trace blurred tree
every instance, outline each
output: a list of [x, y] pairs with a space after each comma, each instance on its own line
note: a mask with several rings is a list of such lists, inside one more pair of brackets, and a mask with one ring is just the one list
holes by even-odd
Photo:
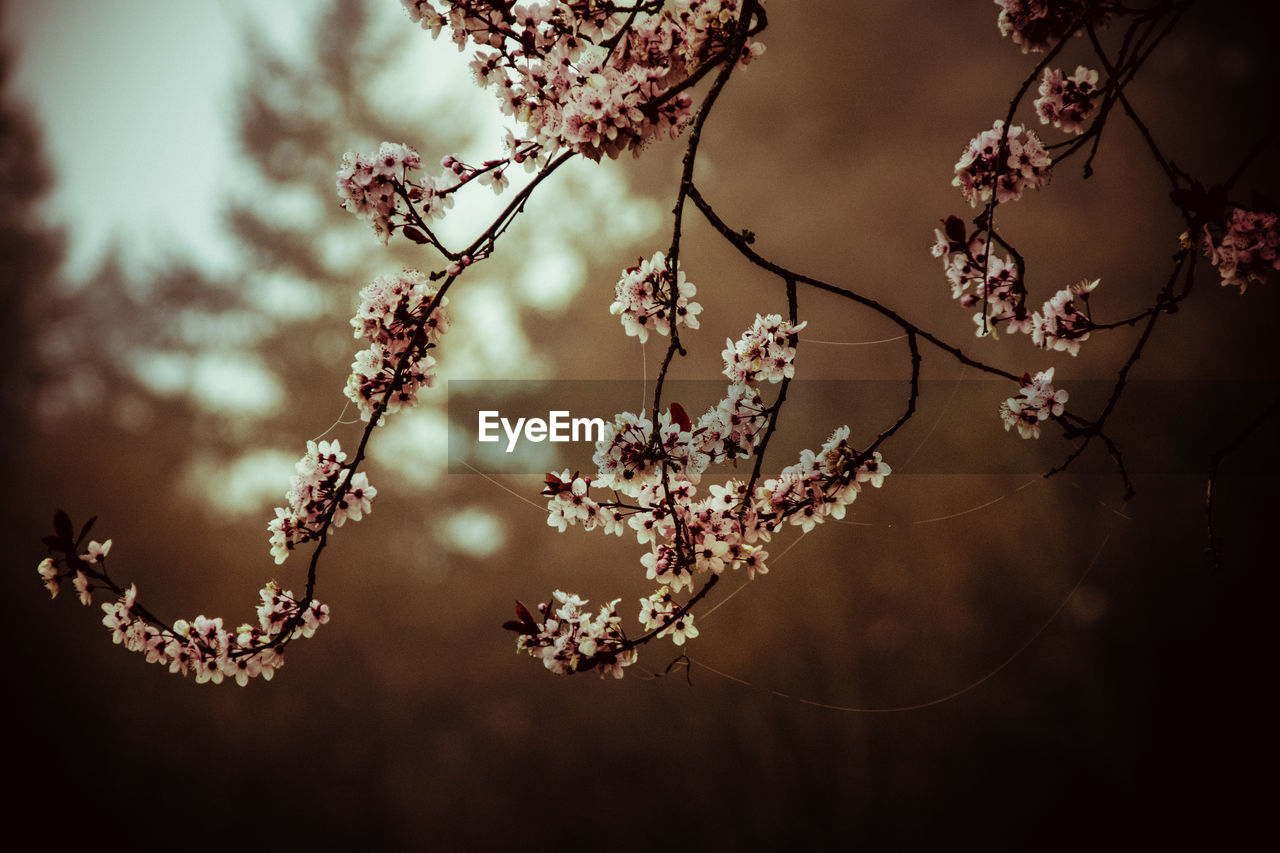
[[41, 223], [37, 207], [51, 186], [51, 173], [41, 149], [37, 130], [29, 110], [12, 96], [7, 85], [12, 66], [8, 47], [0, 47], [0, 279], [6, 307], [0, 320], [0, 354], [4, 367], [3, 418], [9, 430], [23, 429], [31, 402], [44, 377], [27, 369], [31, 366], [28, 356], [39, 330], [52, 325], [57, 313], [37, 298], [50, 290], [62, 255], [65, 237]]
[[[342, 392], [354, 348], [345, 320], [361, 288], [375, 275], [423, 262], [423, 249], [400, 239], [385, 247], [338, 205], [332, 186], [343, 150], [375, 148], [384, 139], [413, 141], [429, 161], [447, 152], [492, 151], [500, 137], [496, 105], [468, 121], [422, 123], [423, 115], [477, 113], [468, 78], [436, 53], [429, 69], [435, 84], [407, 92], [403, 82], [421, 73], [422, 42], [395, 6], [339, 0], [309, 16], [310, 35], [298, 50], [286, 50], [247, 17], [242, 22], [245, 52], [235, 120], [239, 149], [235, 183], [223, 199], [197, 199], [189, 203], [220, 204], [236, 256], [233, 274], [208, 273], [175, 254], [160, 268], [138, 273], [113, 255], [87, 285], [42, 288], [48, 315], [59, 317], [39, 334], [40, 377], [27, 378], [49, 423], [93, 411], [127, 433], [153, 435], [150, 449], [215, 511], [262, 512], [268, 501], [278, 501], [304, 440], [322, 431], [344, 412]], [[544, 334], [585, 278], [602, 231], [624, 252], [655, 218], [643, 204], [629, 199], [621, 177], [586, 164], [569, 173], [539, 204], [554, 205], [572, 197], [585, 216], [563, 224], [541, 222], [538, 236], [521, 220], [503, 240], [507, 251], [476, 276], [453, 314], [463, 330], [445, 361], [466, 378], [523, 378], [547, 372], [548, 361], [529, 344], [528, 330]], [[438, 394], [416, 413], [387, 427], [386, 447], [415, 454], [395, 467], [408, 483], [433, 484], [443, 469], [445, 395]]]

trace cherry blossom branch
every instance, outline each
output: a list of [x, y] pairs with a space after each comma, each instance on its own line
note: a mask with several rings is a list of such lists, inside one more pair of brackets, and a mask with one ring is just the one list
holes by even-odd
[[[682, 173], [673, 210], [672, 238], [666, 261], [668, 274], [672, 281], [676, 281], [682, 231], [684, 206], [692, 185], [692, 177], [703, 127], [734, 68], [733, 62], [724, 62], [694, 118], [682, 162]], [[655, 383], [653, 410], [655, 414], [661, 410], [661, 397], [667, 372], [675, 353], [686, 354], [679, 341], [679, 325], [672, 323], [671, 338]], [[735, 55], [741, 51], [752, 9], [758, 5], [755, 0], [747, 0], [731, 48], [725, 55]], [[670, 291], [668, 308], [673, 318], [678, 307], [679, 289], [673, 286]]]
[[[1042, 72], [1064, 47], [1079, 23], [1078, 19], [1027, 76], [1012, 98], [1003, 121], [999, 123], [999, 138], [995, 159], [997, 163], [1004, 163], [1010, 156], [1010, 135], [1013, 129], [1013, 120], [1019, 105], [1034, 82], [1041, 77]], [[981, 232], [986, 232], [990, 237], [995, 235], [995, 211], [1000, 199], [998, 177], [984, 211], [973, 221]], [[989, 307], [987, 287], [982, 292], [982, 332], [984, 336], [989, 330], [988, 321]], [[990, 252], [983, 254], [983, 280], [988, 281], [990, 274]], [[1023, 267], [1019, 257], [1019, 270]]]
[[457, 260], [461, 257], [461, 253], [454, 252], [445, 247], [422, 217], [402, 182], [396, 181], [394, 185], [396, 192], [405, 203], [412, 225], [401, 226], [402, 234], [407, 238], [420, 244], [426, 242], [435, 248], [443, 255], [451, 260]]
[[[242, 685], [256, 675], [268, 678], [283, 663], [282, 648], [298, 636], [309, 636], [328, 619], [328, 608], [314, 601], [319, 562], [328, 545], [330, 532], [347, 518], [358, 519], [376, 492], [358, 472], [374, 429], [390, 411], [393, 400], [405, 397], [412, 374], [435, 345], [433, 335], [443, 327], [440, 313], [450, 287], [472, 259], [468, 254], [451, 254], [436, 240], [436, 247], [448, 258], [457, 258], [445, 272], [432, 275], [445, 281], [415, 310], [396, 309], [397, 339], [407, 342], [396, 358], [388, 380], [375, 398], [367, 397], [366, 420], [354, 458], [346, 465], [336, 443], [309, 444], [309, 453], [299, 465], [301, 473], [314, 476], [310, 482], [298, 481], [294, 486], [319, 495], [315, 517], [303, 524], [286, 519], [284, 510], [277, 510], [281, 550], [276, 559], [279, 563], [295, 543], [315, 541], [308, 565], [305, 595], [299, 600], [271, 583], [261, 592], [260, 627], [242, 626], [233, 638], [218, 619], [196, 618], [194, 625], [182, 620], [171, 625], [155, 616], [136, 596], [136, 588], [124, 589], [107, 575], [104, 562], [111, 543], [90, 543], [86, 556], [79, 555], [89, 524], [74, 543], [65, 532], [70, 526], [63, 513], [55, 515], [55, 536], [45, 538], [52, 556], [40, 564], [40, 574], [51, 594], [56, 596], [61, 578], [73, 576], [82, 604], [90, 603], [95, 580], [120, 597], [116, 603], [104, 604], [104, 624], [113, 629], [116, 642], [147, 655], [148, 661], [168, 664], [172, 673], [196, 672], [197, 680], [218, 682], [230, 675]], [[485, 257], [538, 185], [572, 155], [568, 152], [545, 166], [472, 244], [471, 252], [486, 246]], [[403, 180], [389, 179], [409, 214], [406, 218], [428, 231]], [[394, 230], [387, 215], [381, 229], [389, 236]], [[62, 570], [52, 555], [61, 553]], [[399, 149], [395, 156], [411, 156]]]
[[1017, 382], [1020, 377], [1008, 371], [978, 360], [907, 319], [898, 312], [867, 296], [784, 267], [762, 256], [754, 250], [742, 231], [736, 231], [727, 225], [695, 187], [690, 187], [689, 196], [713, 227], [749, 262], [772, 273], [784, 281], [793, 281], [844, 298], [870, 309], [894, 323], [907, 334], [910, 345], [918, 338], [928, 341], [954, 358], [960, 363], [987, 373]]
[[[330, 507], [321, 518], [316, 544], [309, 561], [305, 594], [299, 605], [304, 611], [313, 600], [319, 560], [329, 541], [329, 533], [366, 453], [366, 449], [375, 429], [386, 415], [392, 399], [402, 391], [411, 365], [435, 345], [428, 340], [427, 324], [445, 302], [447, 293], [462, 271], [446, 273], [444, 281], [428, 302], [418, 321], [406, 329], [410, 343], [400, 357], [391, 380], [382, 396], [374, 405], [362, 434], [353, 459], [344, 468], [346, 477], [340, 477]], [[522, 210], [537, 186], [572, 156], [572, 152], [565, 152], [541, 169], [492, 222], [462, 253], [450, 253], [438, 246], [449, 259], [486, 257], [510, 223]], [[413, 202], [403, 191], [403, 186], [397, 182], [397, 187], [417, 222], [423, 222]], [[288, 633], [281, 633], [271, 645], [280, 645], [287, 641]]]
[[[757, 0], [746, 0], [729, 47], [720, 55], [721, 67], [703, 100], [693, 121], [682, 162], [682, 173], [673, 210], [672, 237], [666, 261], [667, 274], [671, 283], [668, 304], [669, 315], [675, 319], [680, 297], [678, 265], [685, 203], [693, 186], [693, 174], [703, 129], [720, 94], [734, 71], [735, 63], [728, 58], [740, 55], [748, 37], [752, 15], [759, 7]], [[693, 560], [688, 553], [690, 533], [679, 513], [670, 485], [670, 468], [664, 458], [662, 466], [662, 482], [668, 511], [675, 522], [673, 539], [677, 555], [677, 574]], [[704, 598], [720, 577], [713, 574], [692, 598], [645, 635], [625, 647], [628, 651], [651, 640], [686, 618], [696, 603]], [[679, 339], [679, 324], [672, 321], [670, 339], [655, 383], [653, 410], [655, 419], [661, 410], [662, 394], [668, 370], [676, 353], [685, 356], [686, 352]], [[755, 468], [745, 494], [751, 494], [760, 470], [769, 438], [776, 427], [777, 415], [786, 393], [788, 378], [783, 382], [771, 412], [769, 425], [760, 444], [755, 447]], [[711, 67], [710, 61], [681, 85], [692, 85]], [[791, 321], [795, 324], [794, 283], [788, 291], [791, 309]], [[654, 452], [660, 451], [660, 431], [654, 430], [651, 439]], [[673, 87], [664, 100], [676, 94]]]
[[[753, 469], [745, 490], [746, 494], [752, 494], [760, 478], [768, 445], [777, 428], [778, 419], [792, 378], [784, 376], [773, 404], [769, 409], [769, 419], [763, 434], [756, 447]], [[788, 306], [788, 318], [794, 328], [798, 323], [797, 285], [795, 279], [787, 279], [786, 284], [786, 291]], [[798, 349], [798, 334], [792, 334], [789, 339], [792, 348]], [[741, 508], [745, 510], [745, 505]]]
[[[1187, 10], [1191, 4], [1171, 3], [1156, 7], [1136, 18], [1126, 30], [1114, 69], [1108, 72], [1107, 84], [1101, 95], [1102, 103], [1090, 127], [1074, 140], [1058, 143], [1066, 149], [1054, 159], [1058, 164], [1072, 157], [1086, 142], [1091, 142], [1090, 152], [1083, 166], [1083, 176], [1087, 179], [1093, 175], [1093, 162], [1099, 149], [1100, 141], [1113, 107], [1126, 87]], [[1174, 13], [1158, 37], [1149, 44], [1145, 44], [1161, 22], [1161, 18], [1170, 11]], [[1091, 41], [1096, 53], [1105, 66], [1109, 64], [1095, 35]], [[1132, 36], [1141, 29], [1142, 33], [1133, 46], [1133, 54], [1129, 52]], [[1059, 146], [1050, 146], [1051, 150]]]
[[[1116, 98], [1120, 102], [1128, 116], [1143, 137], [1153, 158], [1166, 174], [1174, 190], [1178, 188], [1180, 178], [1186, 177], [1162, 153], [1150, 130], [1137, 114], [1124, 91], [1123, 85], [1119, 85], [1114, 88]], [[1098, 39], [1097, 33], [1092, 23], [1087, 23], [1086, 31], [1097, 55], [1111, 79], [1119, 79], [1119, 74], [1108, 58], [1105, 50]], [[1139, 65], [1172, 30], [1181, 17], [1190, 6], [1187, 4], [1178, 6], [1162, 32], [1153, 42], [1148, 52], [1135, 64], [1130, 73], [1130, 77], [1136, 73]]]
[[[1055, 474], [1066, 470], [1074, 460], [1081, 455], [1094, 435], [1100, 435], [1107, 420], [1115, 409], [1125, 390], [1129, 373], [1139, 359], [1156, 326], [1159, 318], [1168, 311], [1161, 308], [1163, 304], [1173, 305], [1173, 287], [1185, 267], [1188, 286], [1193, 279], [1195, 267], [1195, 255], [1188, 250], [1182, 250], [1176, 257], [1175, 265], [1157, 301], [1156, 310], [1152, 310], [1137, 342], [1119, 371], [1111, 394], [1101, 413], [1082, 430], [1077, 430], [1074, 434], [1084, 434], [1084, 440], [1062, 464], [1053, 469], [1047, 474]], [[1125, 481], [1125, 500], [1131, 499], [1135, 493], [1121, 462], [1121, 471]], [[1108, 445], [1114, 458], [1120, 461], [1119, 452], [1108, 439]]]
[[[518, 634], [517, 646], [560, 674], [593, 668], [620, 678], [641, 645], [668, 635], [678, 647], [697, 634], [693, 611], [727, 570], [767, 573], [765, 545], [788, 524], [808, 530], [828, 517], [840, 518], [866, 482], [878, 489], [891, 471], [878, 450], [915, 415], [919, 398], [923, 339], [967, 367], [1018, 383], [1019, 393], [999, 406], [1005, 428], [1038, 439], [1041, 422], [1055, 421], [1077, 445], [1046, 477], [1067, 469], [1097, 436], [1115, 462], [1128, 499], [1134, 492], [1120, 448], [1105, 430], [1162, 314], [1174, 312], [1193, 287], [1199, 239], [1225, 283], [1243, 287], [1279, 269], [1280, 222], [1274, 212], [1236, 209], [1227, 223], [1228, 190], [1274, 136], [1274, 126], [1255, 144], [1225, 184], [1206, 190], [1167, 158], [1124, 90], [1192, 4], [1172, 1], [1136, 11], [1108, 1], [1029, 10], [1018, 0], [1000, 0], [1000, 28], [1026, 51], [1045, 52], [1011, 99], [1004, 118], [969, 143], [953, 182], [978, 213], [973, 234], [957, 216], [944, 219], [934, 248], [962, 305], [981, 304], [979, 336], [1008, 320], [1010, 331], [1029, 333], [1037, 347], [1075, 355], [1090, 333], [1143, 325], [1100, 414], [1090, 419], [1066, 410], [1067, 392], [1053, 387], [1053, 368], [1021, 376], [975, 358], [875, 299], [784, 267], [756, 252], [750, 232], [730, 229], [696, 187], [693, 176], [705, 125], [732, 74], [762, 50], [750, 40], [768, 25], [761, 0], [691, 0], [675, 12], [660, 2], [524, 4], [453, 0], [443, 16], [430, 0], [406, 0], [411, 17], [437, 35], [447, 23], [458, 46], [473, 45], [477, 77], [496, 89], [504, 110], [524, 125], [527, 138], [507, 137], [508, 154], [475, 168], [447, 155], [443, 179], [410, 180], [422, 161], [410, 146], [386, 142], [375, 155], [347, 154], [337, 177], [342, 203], [388, 241], [395, 232], [444, 256], [444, 270], [379, 277], [363, 291], [353, 327], [369, 346], [357, 354], [346, 391], [367, 421], [350, 462], [335, 442], [310, 442], [286, 501], [269, 527], [277, 564], [297, 545], [312, 543], [304, 597], [266, 585], [258, 622], [229, 632], [215, 619], [162, 623], [105, 573], [110, 542], [84, 544], [89, 524], [73, 539], [66, 514], [58, 514], [40, 575], [52, 595], [69, 578], [86, 605], [95, 588], [108, 588], [121, 598], [103, 607], [115, 641], [199, 680], [270, 678], [285, 644], [328, 620], [328, 609], [314, 600], [319, 564], [333, 528], [362, 517], [376, 493], [360, 470], [375, 427], [434, 382], [432, 350], [447, 327], [446, 294], [469, 266], [488, 257], [541, 183], [576, 154], [597, 161], [688, 131], [667, 251], [622, 272], [611, 309], [630, 336], [668, 336], [648, 415], [619, 414], [595, 449], [596, 473], [547, 473], [548, 524], [621, 534], [629, 527], [651, 550], [639, 560], [660, 589], [640, 601], [641, 636], [628, 638], [614, 600], [591, 616], [578, 596], [557, 590], [534, 614], [520, 603], [507, 627]], [[1090, 144], [1086, 178], [1114, 105], [1120, 104], [1167, 178], [1187, 228], [1169, 275], [1151, 307], [1119, 322], [1094, 323], [1088, 300], [1099, 279], [1062, 288], [1033, 315], [1025, 305], [1027, 260], [995, 226], [996, 208], [1044, 184], [1054, 163], [1047, 150], [1061, 150], [1057, 165]], [[798, 291], [801, 283], [881, 315], [902, 330], [910, 359], [909, 391], [902, 412], [863, 450], [851, 445], [847, 425], [772, 477], [763, 466], [794, 376], [800, 329]], [[779, 279], [786, 291], [788, 314], [762, 316], [723, 352], [726, 397], [695, 421], [678, 403], [662, 406], [667, 377], [701, 309], [679, 263], [687, 200], [744, 259]], [[465, 185], [484, 184], [501, 194], [512, 162], [541, 168], [462, 252], [448, 249], [431, 227]], [[1012, 123], [1036, 79], [1042, 80], [1036, 112], [1078, 139], [1046, 149], [1032, 132]], [[1096, 72], [1081, 67], [1069, 78], [1049, 64], [1081, 29], [1109, 76], [1099, 91]], [[711, 486], [695, 501], [696, 486], [711, 463], [752, 457], [749, 479]], [[1114, 13], [1133, 15], [1113, 64], [1095, 29]], [[1219, 462], [1256, 428], [1256, 422], [1212, 459], [1206, 501], [1209, 542], [1216, 559], [1219, 544], [1213, 532], [1212, 489]], [[688, 93], [716, 71], [695, 114]], [[765, 384], [779, 385], [772, 404], [760, 392]], [[593, 500], [590, 489], [608, 489], [612, 499]]]

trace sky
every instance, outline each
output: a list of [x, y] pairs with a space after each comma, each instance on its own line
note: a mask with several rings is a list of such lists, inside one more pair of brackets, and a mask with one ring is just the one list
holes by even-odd
[[3, 9], [5, 39], [17, 48], [16, 74], [10, 84], [38, 115], [56, 178], [45, 212], [51, 222], [70, 227], [72, 235], [65, 272], [78, 280], [90, 275], [114, 240], [129, 263], [147, 266], [176, 251], [213, 270], [227, 267], [231, 248], [218, 238], [217, 205], [210, 203], [234, 175], [230, 115], [241, 22], [246, 18], [260, 22], [272, 41], [286, 48], [302, 35], [298, 4], [255, 4], [240, 0], [212, 3], [176, 3], [154, 0], [93, 2], [51, 0], [47, 2], [8, 4]]

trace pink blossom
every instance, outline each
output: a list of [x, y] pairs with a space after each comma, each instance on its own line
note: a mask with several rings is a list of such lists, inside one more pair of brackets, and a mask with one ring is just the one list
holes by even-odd
[[996, 120], [992, 129], [981, 133], [970, 141], [955, 167], [956, 173], [952, 183], [961, 189], [966, 200], [973, 206], [989, 202], [994, 191], [996, 203], [1018, 200], [1026, 189], [1039, 189], [1047, 183], [1050, 176], [1051, 158], [1034, 132], [1017, 125], [1010, 127], [1006, 135], [1003, 120]]
[[371, 500], [377, 493], [363, 472], [356, 474], [347, 488], [343, 489], [351, 470], [343, 466], [346, 456], [337, 442], [307, 441], [307, 452], [297, 464], [291, 488], [285, 496], [289, 506], [275, 508], [275, 518], [269, 524], [271, 552], [277, 564], [283, 563], [295, 546], [318, 538], [329, 520], [339, 528], [347, 519], [360, 520], [371, 508]]
[[642, 556], [640, 562], [646, 569], [646, 578], [670, 587], [673, 591], [678, 592], [685, 588], [692, 589], [693, 577], [687, 560], [682, 559], [675, 549], [663, 544], [657, 546], [653, 551]]
[[448, 298], [437, 298], [438, 290], [419, 272], [406, 270], [398, 274], [380, 276], [361, 291], [361, 301], [351, 322], [355, 337], [367, 340], [370, 346], [356, 355], [345, 391], [347, 397], [358, 405], [363, 421], [371, 421], [380, 410], [384, 414], [392, 414], [416, 404], [418, 390], [435, 384], [435, 358], [429, 354], [449, 327], [449, 318], [444, 309]]
[[549, 514], [547, 523], [562, 532], [570, 525], [580, 521], [586, 526], [590, 521], [593, 528], [598, 521], [601, 506], [587, 496], [591, 479], [581, 477], [566, 470], [558, 476], [548, 473], [543, 495], [550, 497], [547, 504]]
[[56, 598], [60, 590], [59, 579], [59, 572], [52, 558], [47, 556], [38, 564], [37, 571], [43, 583], [50, 594], [51, 598]]
[[417, 182], [409, 174], [422, 168], [421, 158], [412, 147], [399, 143], [383, 142], [377, 152], [372, 154], [347, 152], [336, 175], [336, 188], [343, 207], [368, 222], [376, 234], [386, 241], [394, 230], [408, 223], [409, 199], [417, 203], [419, 213], [426, 218], [437, 218], [452, 205], [452, 198], [429, 177]]
[[1105, 22], [1118, 4], [1112, 0], [994, 0], [1001, 10], [998, 17], [998, 25], [1002, 34], [1008, 36], [1026, 52], [1047, 50], [1056, 42], [1079, 30], [1080, 26], [1091, 23], [1097, 25]]
[[[233, 632], [226, 630], [222, 619], [198, 616], [192, 621], [177, 619], [171, 628], [150, 622], [137, 611], [137, 587], [132, 585], [121, 593], [118, 600], [101, 605], [104, 615], [102, 622], [111, 632], [113, 641], [130, 651], [144, 654], [146, 662], [166, 665], [172, 673], [185, 675], [194, 671], [198, 683], [219, 683], [226, 677], [233, 678], [242, 686], [257, 675], [269, 680], [283, 662], [278, 644], [286, 627], [293, 625], [291, 637], [311, 636], [317, 626], [328, 621], [328, 607], [313, 600], [303, 609], [289, 592], [282, 592], [272, 583], [259, 593], [264, 605], [259, 609], [261, 629], [245, 623]], [[75, 583], [86, 605], [91, 583], [82, 571], [77, 571]]]
[[667, 411], [659, 415], [657, 425], [657, 443], [653, 441], [654, 423], [649, 418], [625, 412], [616, 416], [613, 422], [606, 425], [602, 438], [597, 443], [593, 461], [598, 467], [594, 481], [598, 487], [615, 489], [627, 495], [637, 496], [644, 487], [658, 483], [662, 476], [662, 462], [667, 463], [670, 474], [695, 483], [711, 459], [689, 433]]
[[1067, 390], [1055, 389], [1052, 383], [1055, 368], [1037, 373], [1034, 378], [1023, 375], [1019, 397], [1007, 399], [1000, 404], [999, 412], [1006, 431], [1016, 425], [1020, 435], [1023, 439], [1040, 438], [1040, 423], [1048, 418], [1061, 416], [1069, 396]]
[[1051, 123], [1065, 132], [1079, 134], [1084, 130], [1083, 126], [1095, 108], [1101, 93], [1097, 87], [1099, 72], [1079, 65], [1072, 77], [1065, 77], [1061, 69], [1045, 68], [1039, 91], [1041, 97], [1035, 101], [1035, 107], [1042, 123], [1047, 124]]
[[659, 250], [648, 260], [641, 260], [638, 265], [625, 271], [616, 286], [616, 297], [610, 308], [611, 313], [619, 316], [628, 335], [638, 337], [641, 343], [646, 342], [650, 330], [664, 336], [669, 335], [673, 317], [676, 327], [699, 328], [698, 315], [702, 310], [699, 304], [689, 299], [696, 294], [696, 287], [686, 280], [684, 272], [677, 268], [674, 304], [671, 282], [671, 274], [664, 254]]
[[658, 635], [659, 637], [670, 636], [674, 645], [683, 646], [687, 639], [696, 638], [700, 632], [694, 625], [694, 613], [686, 612], [669, 623]]
[[1216, 246], [1207, 227], [1204, 236], [1205, 251], [1221, 276], [1223, 286], [1238, 286], [1242, 294], [1250, 282], [1263, 283], [1274, 272], [1280, 269], [1280, 219], [1275, 212], [1253, 211], [1235, 208], [1226, 232]]
[[73, 584], [81, 604], [87, 606], [92, 603], [92, 598], [91, 585], [89, 579], [83, 571], [77, 570], [74, 575]]
[[112, 543], [109, 539], [103, 543], [92, 541], [88, 544], [87, 553], [80, 555], [80, 559], [85, 562], [91, 564], [97, 564], [108, 555]]
[[[693, 101], [687, 92], [670, 93], [708, 62], [720, 62], [735, 33], [742, 10], [741, 0], [686, 0], [621, 16], [613, 4], [560, 4], [530, 3], [497, 5], [481, 0], [454, 0], [443, 14], [428, 0], [405, 0], [410, 17], [436, 36], [447, 26], [460, 50], [470, 44], [476, 49], [471, 65], [480, 83], [496, 92], [503, 110], [523, 125], [523, 135], [545, 151], [567, 148], [596, 161], [629, 150], [637, 153], [648, 142], [677, 135], [691, 119]], [[763, 47], [750, 38], [734, 60], [744, 65], [761, 54]]]
[[339, 501], [333, 517], [334, 526], [341, 527], [347, 519], [358, 521], [371, 510], [371, 499], [377, 495], [377, 490], [368, 483], [367, 475], [362, 471], [351, 477], [351, 482], [345, 493]]
[[807, 322], [793, 324], [776, 313], [765, 316], [758, 315], [752, 327], [743, 333], [737, 342], [727, 339], [725, 349], [722, 354], [725, 366], [723, 372], [732, 382], [755, 385], [762, 381], [777, 383], [794, 376], [794, 360], [797, 353], [791, 339], [807, 326]]
[[1032, 317], [1032, 339], [1036, 346], [1057, 351], [1066, 351], [1073, 356], [1078, 355], [1081, 343], [1088, 339], [1092, 325], [1090, 318], [1076, 307], [1077, 298], [1083, 298], [1087, 305], [1087, 294], [1099, 286], [1100, 280], [1084, 281], [1059, 291]]
[[602, 677], [622, 678], [624, 667], [631, 665], [636, 659], [635, 651], [628, 643], [616, 610], [620, 599], [616, 599], [602, 606], [594, 617], [583, 609], [588, 602], [576, 595], [556, 590], [553, 595], [555, 605], [550, 602], [540, 604], [537, 609], [543, 620], [539, 625], [522, 605], [516, 609], [521, 621], [508, 623], [508, 627], [518, 632], [517, 649], [540, 659], [548, 670], [563, 675], [598, 668]]

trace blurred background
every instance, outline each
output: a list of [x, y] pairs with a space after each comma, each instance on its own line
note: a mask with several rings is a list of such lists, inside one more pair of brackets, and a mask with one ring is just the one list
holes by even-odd
[[[449, 474], [446, 384], [375, 434], [368, 476], [380, 491], [370, 517], [339, 532], [322, 563], [318, 596], [332, 607], [332, 623], [288, 652], [288, 664], [270, 684], [196, 686], [110, 644], [98, 609], [47, 599], [34, 572], [55, 506], [112, 540], [111, 569], [161, 615], [248, 620], [264, 580], [302, 588], [305, 561], [271, 562], [265, 530], [307, 439], [325, 435], [353, 448], [359, 434], [341, 395], [354, 349], [348, 322], [360, 288], [376, 274], [437, 263], [414, 246], [384, 245], [338, 206], [332, 183], [342, 154], [394, 139], [415, 145], [429, 164], [450, 152], [476, 163], [500, 151], [501, 115], [449, 43], [431, 41], [393, 1], [302, 4], [56, 3], [2, 5], [0, 180], [3, 222], [5, 471], [3, 610], [15, 791], [5, 802], [12, 821], [56, 842], [341, 845], [359, 842], [456, 849], [554, 843], [747, 849], [778, 844], [1067, 848], [1173, 837], [1230, 839], [1261, 826], [1278, 739], [1263, 700], [1274, 661], [1276, 423], [1270, 422], [1227, 460], [1216, 488], [1226, 567], [1215, 574], [1203, 553], [1207, 459], [1275, 396], [1277, 282], [1238, 294], [1205, 268], [1182, 312], [1163, 319], [1133, 375], [1144, 384], [1117, 409], [1112, 435], [1137, 461], [1133, 502], [1096, 447], [1068, 475], [1039, 479], [1072, 448], [1050, 431], [1034, 445], [1001, 430], [995, 405], [1013, 392], [926, 348], [921, 411], [883, 451], [896, 473], [838, 523], [778, 537], [767, 577], [724, 579], [686, 652], [655, 642], [621, 682], [550, 676], [499, 628], [517, 598], [531, 605], [561, 587], [598, 602], [648, 593], [634, 542], [547, 528], [536, 473]], [[722, 216], [770, 259], [871, 296], [987, 361], [1018, 373], [1052, 367], [1084, 412], [1096, 412], [1136, 333], [1095, 336], [1076, 358], [1033, 350], [1025, 339], [977, 340], [929, 250], [939, 218], [970, 214], [949, 179], [964, 144], [998, 117], [1035, 61], [997, 33], [994, 4], [823, 3], [771, 4], [765, 55], [732, 81], [704, 135], [698, 182]], [[452, 291], [453, 328], [441, 352], [441, 380], [651, 380], [663, 351], [625, 336], [608, 309], [619, 270], [666, 246], [681, 146], [655, 144], [638, 160], [573, 164], [542, 189], [495, 254]], [[1152, 303], [1181, 229], [1139, 135], [1115, 114], [1088, 182], [1071, 160], [1045, 189], [1001, 210], [1001, 230], [1028, 259], [1033, 304], [1082, 277], [1103, 279], [1091, 303], [1098, 320], [1120, 319]], [[1129, 95], [1170, 157], [1208, 184], [1224, 180], [1267, 125], [1276, 74], [1276, 13], [1200, 3], [1135, 80]], [[775, 469], [846, 422], [863, 445], [898, 416], [910, 368], [903, 345], [892, 326], [835, 298], [801, 291], [803, 383], [784, 415]], [[714, 380], [722, 346], [761, 313], [785, 310], [785, 296], [692, 218], [681, 258], [705, 311], [677, 378]], [[482, 198], [451, 213], [446, 228], [460, 240], [481, 226], [495, 201]], [[1240, 182], [1277, 198], [1274, 145]], [[1087, 56], [1083, 41], [1061, 56], [1066, 69]]]

